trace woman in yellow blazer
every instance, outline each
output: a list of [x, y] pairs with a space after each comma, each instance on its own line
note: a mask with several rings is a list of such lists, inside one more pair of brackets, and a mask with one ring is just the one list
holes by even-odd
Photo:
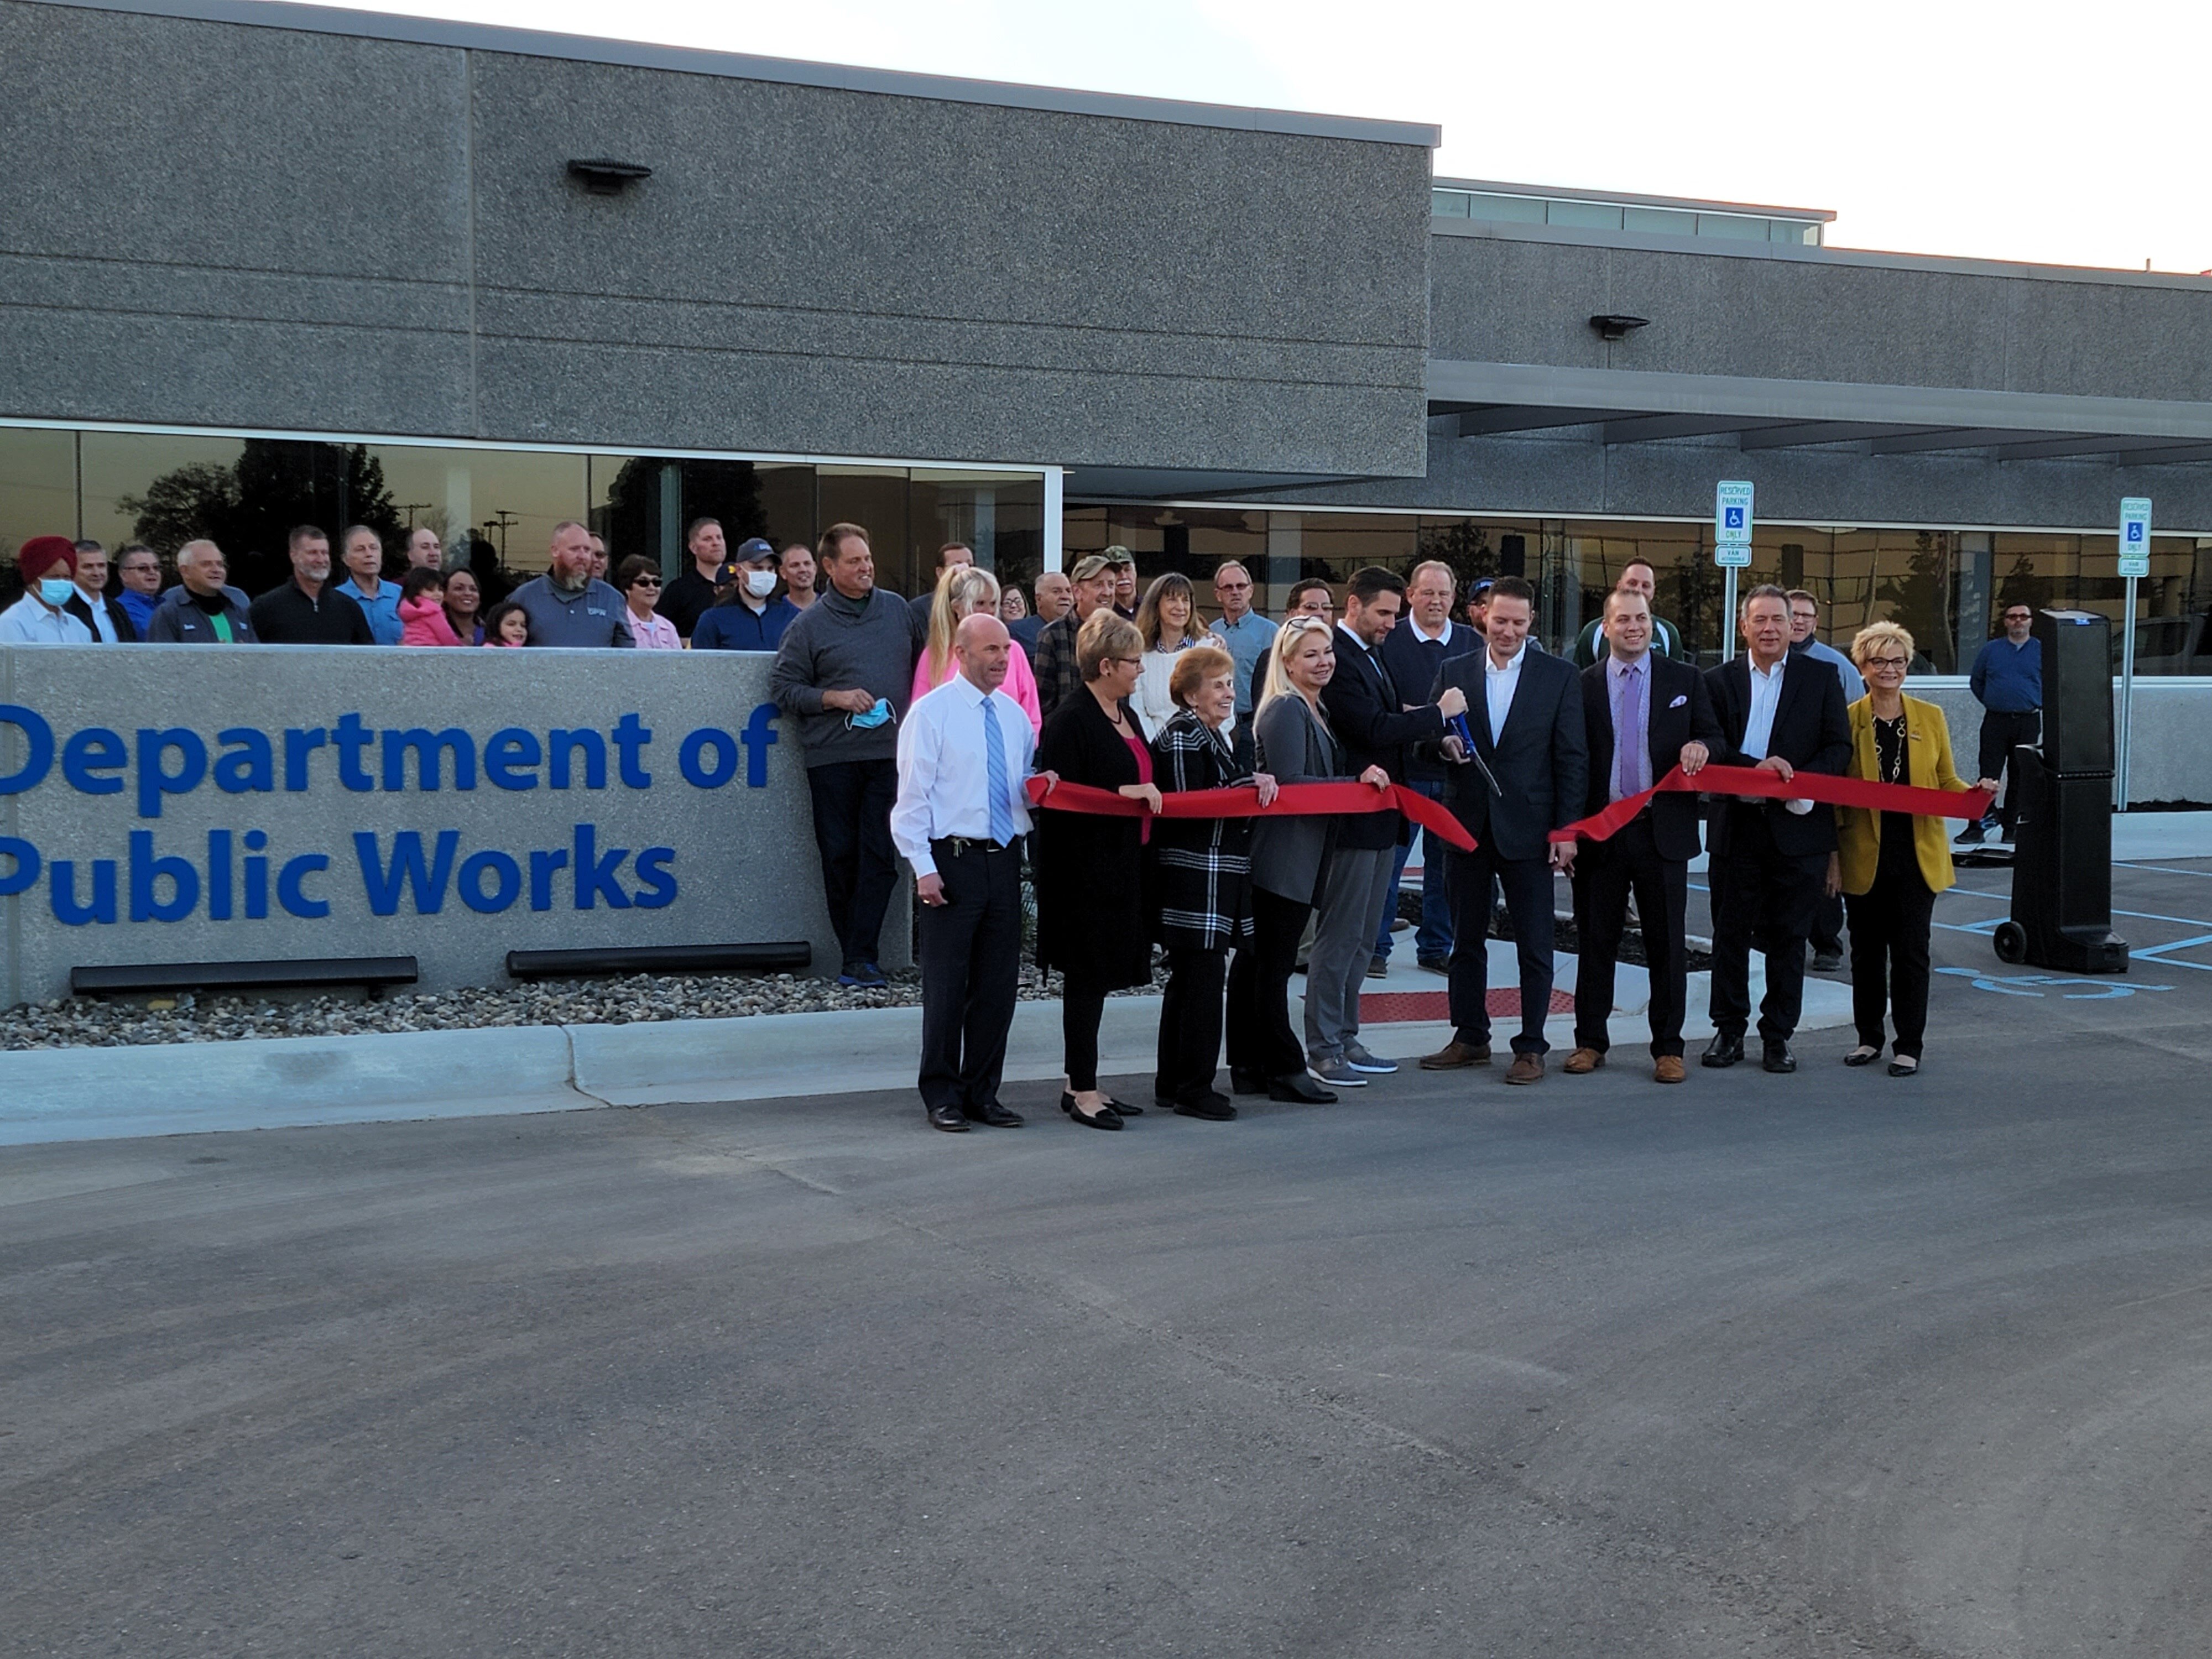
[[[1930, 977], [1930, 929], [1936, 895], [1954, 884], [1954, 875], [1944, 819], [1840, 806], [1836, 811], [1839, 851], [1832, 856], [1828, 890], [1846, 895], [1856, 1046], [1844, 1056], [1846, 1065], [1863, 1066], [1881, 1056], [1886, 1011], [1895, 1024], [1891, 1077], [1915, 1076], [1922, 1053]], [[1860, 629], [1850, 654], [1867, 681], [1868, 693], [1848, 708], [1854, 753], [1849, 776], [1963, 793], [1970, 787], [1956, 775], [1946, 720], [1937, 706], [1902, 695], [1915, 641], [1901, 625], [1884, 620]]]

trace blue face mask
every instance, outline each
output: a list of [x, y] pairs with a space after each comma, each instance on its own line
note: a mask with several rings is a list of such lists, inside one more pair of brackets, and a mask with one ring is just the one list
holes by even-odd
[[75, 585], [69, 579], [47, 577], [41, 580], [39, 585], [40, 598], [51, 608], [59, 609], [76, 595]]
[[892, 719], [893, 710], [888, 700], [879, 697], [868, 711], [848, 717], [848, 725], [855, 728], [872, 729], [883, 726]]

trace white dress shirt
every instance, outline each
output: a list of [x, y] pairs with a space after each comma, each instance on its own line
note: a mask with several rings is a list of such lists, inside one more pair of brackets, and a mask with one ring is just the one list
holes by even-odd
[[[938, 872], [930, 843], [943, 837], [989, 838], [990, 811], [983, 695], [963, 673], [958, 673], [913, 703], [899, 729], [896, 760], [898, 791], [889, 823], [895, 844], [920, 878]], [[1012, 818], [1017, 836], [1032, 827], [1024, 782], [1030, 775], [1036, 737], [1021, 705], [1000, 690], [991, 694], [1006, 765]]]
[[1750, 702], [1746, 728], [1741, 746], [1742, 752], [1755, 761], [1765, 759], [1771, 741], [1772, 724], [1778, 707], [1788, 658], [1786, 651], [1770, 670], [1762, 671], [1754, 661], [1747, 659], [1750, 686]]
[[1483, 654], [1486, 674], [1486, 696], [1493, 747], [1502, 739], [1502, 732], [1510, 713], [1528, 647], [1526, 641], [1505, 665], [1500, 667], [1486, 649]]
[[118, 643], [119, 640], [112, 617], [107, 611], [106, 598], [99, 593], [88, 593], [80, 586], [77, 593], [83, 599], [93, 619], [93, 629], [97, 642]]
[[94, 642], [93, 635], [82, 622], [64, 611], [49, 610], [34, 593], [27, 592], [0, 615], [0, 643], [45, 643], [87, 644]]

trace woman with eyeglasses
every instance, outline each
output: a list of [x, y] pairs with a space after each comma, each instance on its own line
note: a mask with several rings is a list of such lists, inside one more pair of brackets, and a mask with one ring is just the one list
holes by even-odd
[[[1066, 1085], [1060, 1103], [1074, 1121], [1097, 1129], [1117, 1130], [1142, 1108], [1108, 1099], [1097, 1085], [1098, 1036], [1105, 998], [1113, 990], [1150, 984], [1152, 951], [1145, 884], [1144, 848], [1152, 827], [1150, 820], [1048, 810], [1036, 814], [1034, 865], [1037, 905], [1036, 963], [1041, 973], [1056, 969], [1063, 975], [1062, 1025]], [[1154, 783], [1152, 756], [1128, 704], [1142, 660], [1135, 626], [1103, 607], [1092, 614], [1076, 635], [1076, 657], [1084, 690], [1063, 701], [1046, 721], [1034, 763], [1036, 772], [1054, 772], [1060, 781], [1111, 790], [1158, 811], [1162, 796]]]
[[[1330, 1103], [1339, 1097], [1311, 1075], [1288, 1011], [1288, 986], [1306, 919], [1320, 899], [1334, 847], [1337, 819], [1329, 814], [1260, 817], [1254, 824], [1249, 850], [1253, 939], [1238, 950], [1227, 981], [1227, 1029], [1232, 1088], [1293, 1103]], [[1345, 780], [1352, 775], [1346, 753], [1329, 726], [1320, 695], [1334, 674], [1334, 625], [1318, 616], [1286, 617], [1270, 648], [1265, 680], [1253, 721], [1259, 769], [1281, 785]], [[1389, 788], [1388, 773], [1371, 765], [1358, 777], [1378, 788]]]
[[642, 556], [633, 555], [623, 560], [616, 573], [616, 586], [625, 599], [624, 620], [637, 649], [680, 650], [684, 645], [672, 622], [656, 614], [664, 582], [657, 564]]
[[[1936, 896], [1955, 883], [1945, 820], [1893, 811], [1837, 807], [1838, 851], [1831, 855], [1827, 891], [1846, 896], [1856, 1045], [1844, 1056], [1846, 1066], [1863, 1066], [1878, 1059], [1884, 1047], [1886, 1012], [1896, 1028], [1889, 1076], [1916, 1076], [1921, 1061], [1930, 977], [1930, 932]], [[1965, 793], [1971, 787], [1956, 775], [1946, 719], [1937, 706], [1902, 693], [1915, 647], [1912, 635], [1896, 623], [1882, 620], [1860, 629], [1850, 654], [1867, 681], [1867, 694], [1849, 708], [1854, 756], [1848, 776]]]

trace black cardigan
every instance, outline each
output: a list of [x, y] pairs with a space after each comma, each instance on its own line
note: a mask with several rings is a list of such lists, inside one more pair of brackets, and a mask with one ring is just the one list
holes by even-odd
[[[1139, 820], [1053, 811], [1048, 803], [1036, 813], [1035, 878], [1038, 911], [1036, 962], [1041, 971], [1056, 968], [1071, 980], [1094, 989], [1114, 989], [1150, 983], [1151, 955]], [[1035, 762], [1036, 770], [1056, 772], [1064, 781], [1110, 790], [1140, 781], [1136, 759], [1086, 685], [1060, 704], [1045, 723]], [[1140, 730], [1126, 702], [1121, 712], [1133, 731]]]

